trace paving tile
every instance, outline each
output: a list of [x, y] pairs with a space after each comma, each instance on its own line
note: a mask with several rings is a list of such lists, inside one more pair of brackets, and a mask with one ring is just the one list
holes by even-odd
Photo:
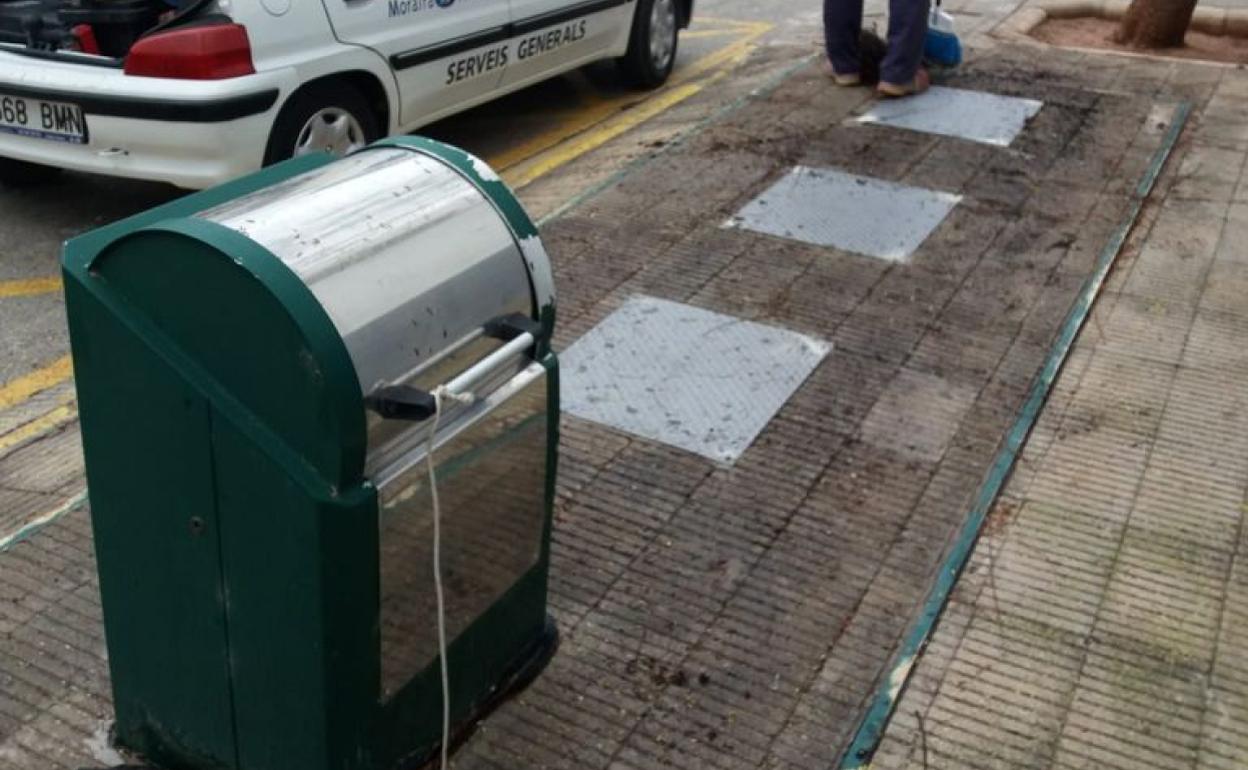
[[1217, 261], [1235, 264], [1248, 264], [1248, 202], [1239, 201], [1231, 204], [1227, 213], [1227, 217], [1222, 234], [1215, 253]]
[[1135, 260], [1130, 276], [1123, 287], [1123, 292], [1143, 299], [1182, 306], [1194, 306], [1198, 302], [1209, 268], [1208, 263], [1204, 260], [1192, 257], [1180, 256], [1155, 246], [1149, 241]]
[[1220, 110], [1216, 112], [1212, 112], [1208, 109], [1194, 132], [1196, 139], [1204, 144], [1219, 147], [1238, 147], [1248, 143], [1248, 128], [1242, 118], [1237, 117], [1239, 111]]
[[1228, 201], [1233, 198], [1240, 171], [1244, 164], [1244, 155], [1241, 151], [1205, 145], [1195, 145], [1183, 156], [1176, 183], [1171, 193], [1177, 198], [1213, 201]]
[[1099, 599], [1111, 577], [1120, 526], [1108, 522], [1091, 510], [1061, 509], [1048, 503], [1027, 501], [1016, 514], [1005, 543], [989, 552], [987, 584], [985, 598], [993, 612], [1006, 612], [1075, 635], [1091, 633], [1099, 608]]
[[53, 493], [68, 483], [81, 478], [84, 472], [80, 434], [75, 423], [61, 428], [52, 435], [36, 443], [28, 445], [6, 456], [0, 464], [0, 487], [33, 492]]
[[930, 149], [919, 157], [918, 161], [906, 170], [905, 174], [899, 181], [910, 186], [928, 189], [939, 189], [948, 192], [965, 193], [971, 181], [978, 173], [980, 166], [994, 150], [990, 146], [966, 143], [937, 142]]
[[1248, 315], [1248, 263], [1217, 261], [1211, 267], [1208, 278], [1208, 285], [1200, 300], [1200, 309], [1209, 311], [1241, 316]]
[[[18, 404], [6, 409], [0, 410], [0, 440], [11, 432], [51, 411], [61, 405], [74, 402], [74, 386], [72, 381], [68, 381], [39, 392]], [[0, 450], [0, 457], [12, 451], [12, 445]]]
[[1221, 461], [1232, 461], [1245, 457], [1248, 452], [1248, 393], [1242, 386], [1242, 375], [1232, 370], [1181, 367], [1177, 372], [1168, 402], [1159, 427], [1159, 438], [1171, 443], [1204, 450], [1200, 456], [1208, 457], [1208, 452], [1217, 453]]
[[[918, 159], [925, 157], [939, 142], [938, 137], [912, 132], [875, 126], [863, 127], [851, 124], [835, 132], [820, 130], [803, 141], [803, 148], [791, 161], [802, 167], [837, 169], [848, 174], [899, 183], [907, 175]], [[931, 189], [953, 192], [942, 185]]]
[[1099, 314], [1094, 314], [1083, 336], [1102, 349], [1126, 357], [1140, 358], [1168, 364], [1177, 364], [1181, 359], [1194, 310], [1189, 304], [1166, 299], [1123, 295], [1115, 298], [1107, 319], [1102, 319]]
[[863, 423], [862, 438], [879, 447], [892, 447], [906, 457], [928, 462], [939, 461], [958, 428], [963, 416], [977, 393], [967, 386], [955, 386], [935, 375], [903, 369], [889, 386]]
[[1176, 257], [1181, 261], [1192, 260], [1203, 262], [1214, 254], [1222, 234], [1222, 228], [1227, 218], [1229, 204], [1220, 201], [1188, 200], [1166, 197], [1162, 203], [1153, 226], [1148, 234], [1148, 245], [1161, 254]]
[[1081, 673], [1078, 689], [1065, 725], [1054, 765], [1060, 767], [1083, 767], [1090, 760], [1106, 767], [1129, 769], [1141, 766], [1189, 766], [1194, 763], [1198, 740], [1203, 699], [1200, 676], [1189, 670], [1094, 644]]
[[1138, 436], [1106, 427], [1093, 427], [1067, 415], [1033, 480], [1029, 496], [1068, 510], [1094, 510], [1107, 521], [1120, 522], [1128, 516], [1146, 463], [1147, 445]]
[[1147, 531], [1158, 538], [1199, 547], [1233, 552], [1243, 516], [1244, 493], [1248, 486], [1248, 457], [1226, 453], [1219, 448], [1185, 442], [1180, 444], [1158, 439], [1143, 476], [1132, 519], [1132, 526]]
[[53, 494], [10, 489], [0, 485], [0, 541], [12, 536], [20, 530], [31, 520], [56, 507], [60, 499]]
[[1129, 638], [1146, 639], [1150, 645], [1171, 660], [1181, 661], [1198, 669], [1206, 669], [1212, 661], [1222, 603], [1223, 582], [1229, 560], [1224, 551], [1194, 547], [1184, 542], [1164, 541], [1152, 532], [1132, 528], [1126, 533], [1104, 601], [1097, 630]]
[[1237, 371], [1242, 371], [1248, 367], [1248, 346], [1243, 343], [1248, 337], [1248, 317], [1214, 311], [1200, 310], [1197, 314], [1189, 335], [1183, 358], [1183, 365], [1194, 368], [1220, 368]]
[[1103, 345], [1094, 354], [1088, 367], [1084, 370], [1080, 390], [1067, 409], [1067, 419], [1071, 422], [1085, 425], [1092, 429], [1104, 426], [1142, 437], [1150, 437], [1155, 434], [1163, 413], [1174, 372], [1172, 365], [1121, 354]]
[[1201, 736], [1200, 749], [1196, 766], [1200, 770], [1230, 770], [1248, 765], [1248, 731], [1244, 727], [1248, 720], [1248, 700], [1240, 693], [1234, 693], [1218, 688], [1213, 688], [1208, 692]]

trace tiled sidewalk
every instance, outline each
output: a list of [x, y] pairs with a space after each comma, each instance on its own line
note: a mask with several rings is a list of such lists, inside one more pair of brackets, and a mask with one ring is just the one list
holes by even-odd
[[[1127, 194], [1161, 140], [1147, 122], [1153, 98], [1089, 92], [1072, 62], [1068, 78], [1031, 62], [1002, 61], [967, 70], [959, 86], [1040, 98], [1047, 105], [1010, 149], [845, 121], [867, 94], [831, 88], [815, 67], [807, 68], [545, 229], [563, 301], [556, 343], [563, 350], [636, 293], [798, 331], [834, 343], [834, 349], [732, 468], [572, 417], [565, 419], [550, 596], [565, 644], [545, 673], [521, 696], [494, 714], [455, 756], [460, 768], [826, 767], [835, 761], [930, 579], [943, 546], [957, 526], [1078, 288], [1127, 206]], [[12, 602], [0, 604], [0, 768], [98, 767], [110, 710], [86, 512], [76, 511], [3, 554], [2, 584]], [[730, 216], [795, 165], [823, 167], [960, 194], [963, 200], [905, 265], [721, 226]], [[794, 52], [776, 48], [771, 63], [794, 59]]]
[[1243, 526], [1248, 488], [1248, 177], [1245, 173], [1248, 78], [1241, 71], [1208, 69], [1217, 86], [1159, 203], [1115, 270], [997, 507], [957, 592], [893, 719], [873, 766], [879, 770], [909, 768], [1189, 768], [1225, 770], [1248, 767], [1248, 545]]
[[[566, 422], [551, 599], [566, 645], [535, 685], [488, 720], [454, 760], [459, 768], [831, 767], [923, 592], [949, 532], [955, 528], [1076, 290], [1122, 213], [1122, 191], [1135, 184], [1158, 139], [1145, 120], [1153, 94], [1183, 93], [1208, 109], [1163, 205], [1152, 211], [1143, 251], [1125, 258], [1070, 365], [878, 757], [879, 767], [1191, 767], [1198, 750], [1209, 768], [1235, 767], [1248, 689], [1243, 568], [1235, 566], [1244, 491], [1243, 401], [1244, 261], [1232, 255], [1248, 229], [1242, 77], [1194, 65], [1127, 66], [1122, 59], [1058, 55], [1039, 64], [1026, 52], [968, 66], [963, 86], [1033, 93], [1050, 104], [1018, 146], [1007, 152], [841, 122], [857, 97], [831, 89], [811, 68], [755, 109], [741, 112], [546, 230], [562, 293], [560, 348], [568, 345], [635, 293], [655, 295], [828, 338], [838, 347], [733, 470], [571, 417]], [[120, 763], [104, 740], [111, 712], [87, 515], [77, 510], [4, 554], [0, 588], [0, 768], [81, 768]], [[964, 193], [967, 198], [907, 268], [719, 228], [726, 217], [792, 165], [811, 163]]]

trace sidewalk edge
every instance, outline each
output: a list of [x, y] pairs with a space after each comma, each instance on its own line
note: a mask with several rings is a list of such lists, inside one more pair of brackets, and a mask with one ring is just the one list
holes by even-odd
[[1171, 124], [1148, 168], [1136, 187], [1128, 213], [1100, 254], [1092, 274], [1088, 277], [1063, 325], [1039, 375], [1033, 382], [1027, 398], [975, 498], [975, 502], [942, 565], [917, 617], [869, 700], [870, 706], [837, 766], [841, 770], [860, 770], [868, 768], [913, 670], [931, 638], [945, 607], [978, 539], [989, 511], [1010, 475], [1016, 460], [1108, 275], [1124, 245], [1191, 115], [1192, 105], [1182, 101], [1176, 107]]

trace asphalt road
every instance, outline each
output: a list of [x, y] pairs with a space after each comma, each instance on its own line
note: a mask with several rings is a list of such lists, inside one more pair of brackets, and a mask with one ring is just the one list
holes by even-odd
[[[64, 240], [184, 194], [167, 185], [71, 173], [42, 188], [21, 190], [0, 188], [0, 387], [48, 367], [68, 352], [63, 303], [56, 281], [60, 250]], [[624, 112], [642, 113], [622, 127], [629, 130], [673, 108], [683, 96], [669, 88], [649, 93], [630, 93], [620, 88], [609, 65], [599, 65], [540, 85], [430, 127], [423, 132], [467, 148], [491, 160], [499, 158], [514, 166], [571, 138], [590, 136], [605, 119]], [[673, 85], [705, 77], [709, 71], [730, 82], [740, 57], [719, 61], [732, 52], [748, 53], [748, 47], [798, 39], [813, 46], [817, 38], [818, 0], [803, 0], [799, 3], [762, 3], [739, 0], [698, 0], [694, 25], [682, 41]], [[558, 176], [562, 164], [579, 153], [566, 150], [518, 172], [523, 183], [542, 175]], [[703, 95], [703, 100], [732, 99], [732, 88], [716, 88]], [[617, 132], [603, 132], [604, 140], [613, 138]]]

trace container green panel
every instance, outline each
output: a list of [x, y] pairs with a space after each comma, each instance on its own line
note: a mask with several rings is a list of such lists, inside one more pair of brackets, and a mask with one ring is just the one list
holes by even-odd
[[221, 398], [236, 402], [254, 418], [254, 428], [271, 433], [296, 462], [338, 489], [361, 482], [366, 438], [362, 397], [350, 358], [330, 319], [305, 285], [285, 265], [262, 248], [232, 230], [202, 220], [186, 219], [153, 225], [122, 237], [102, 250], [89, 267], [91, 275], [104, 281], [104, 288], [128, 304], [128, 313], [142, 315], [203, 373], [203, 384]]
[[375, 493], [368, 487], [326, 499], [288, 476], [272, 459], [226, 421], [213, 422], [213, 450], [222, 532], [222, 558], [229, 601], [229, 632], [240, 765], [244, 768], [301, 768], [305, 770], [344, 770], [370, 767], [364, 734], [377, 706], [377, 534]]
[[[341, 340], [309, 291], [281, 262], [236, 234], [209, 223], [175, 220], [123, 235], [88, 261], [67, 263], [66, 284], [103, 599], [106, 608], [119, 742], [173, 768], [314, 768], [302, 756], [333, 757], [325, 746], [333, 740], [358, 752], [360, 731], [325, 724], [340, 706], [353, 705], [353, 719], [365, 723], [376, 699], [340, 703], [328, 684], [358, 687], [359, 677], [333, 670], [326, 661], [345, 654], [335, 634], [365, 634], [345, 655], [355, 666], [375, 664], [366, 594], [348, 617], [333, 618], [323, 581], [326, 549], [345, 532], [374, 544], [369, 556], [375, 576], [375, 503], [362, 481], [363, 411], [358, 384]], [[267, 744], [294, 757], [242, 761], [242, 753]], [[248, 525], [258, 530], [250, 552], [236, 553]], [[277, 650], [264, 635], [280, 629], [291, 643]], [[231, 581], [229, 567], [250, 561]], [[298, 584], [281, 585], [283, 578], [296, 575]]]
[[235, 760], [223, 597], [209, 439], [211, 415], [206, 401], [164, 359], [71, 280], [65, 288], [74, 311], [70, 316], [94, 533], [120, 740], [170, 767], [234, 768]]

